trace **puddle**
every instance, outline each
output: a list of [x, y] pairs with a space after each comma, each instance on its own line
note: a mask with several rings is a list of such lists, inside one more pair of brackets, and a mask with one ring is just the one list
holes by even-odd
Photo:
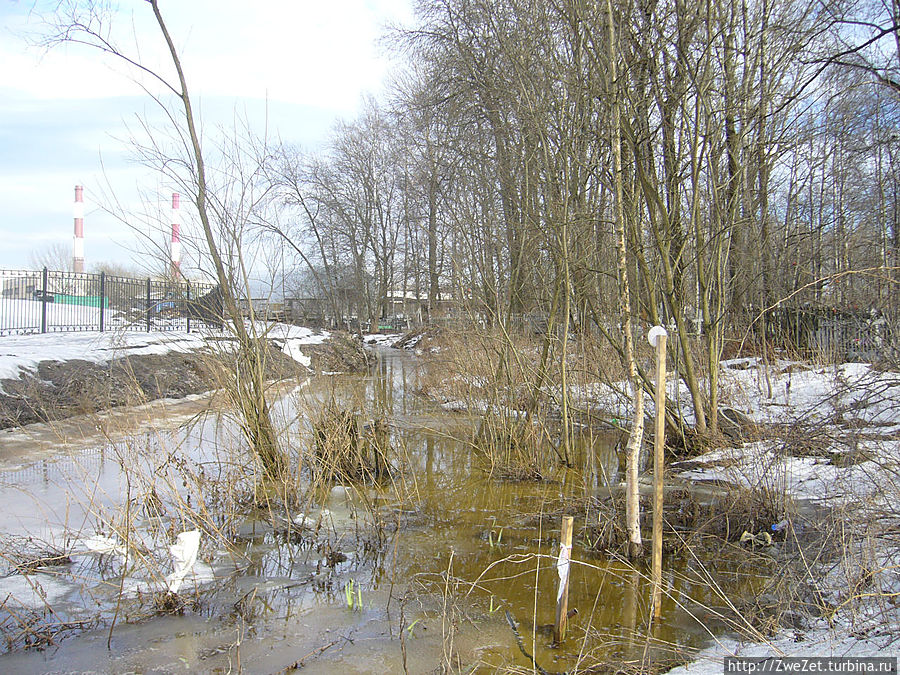
[[[532, 667], [516, 643], [506, 612], [516, 621], [525, 648], [547, 671], [566, 671], [580, 664], [671, 655], [665, 645], [700, 646], [726, 627], [712, 618], [723, 603], [712, 589], [717, 583], [729, 593], [747, 591], [756, 581], [741, 568], [722, 560], [666, 557], [665, 581], [670, 589], [660, 620], [648, 632], [649, 571], [585, 551], [583, 513], [576, 521], [569, 608], [577, 608], [564, 646], [554, 647], [546, 628], [554, 619], [559, 518], [535, 516], [556, 511], [564, 500], [596, 494], [622, 479], [612, 436], [581, 440], [580, 448], [592, 468], [584, 474], [561, 469], [542, 483], [491, 480], [478, 455], [457, 438], [466, 437], [472, 420], [437, 409], [416, 397], [416, 361], [410, 355], [384, 350], [371, 376], [327, 376], [294, 388], [277, 406], [279, 424], [289, 438], [301, 440], [309, 431], [308, 413], [330, 398], [362, 402], [388, 413], [392, 443], [405, 470], [380, 486], [355, 489], [338, 486], [286, 514], [261, 510], [248, 517], [242, 494], [252, 495], [248, 457], [225, 449], [240, 446], [239, 434], [225, 418], [189, 407], [153, 417], [111, 443], [86, 442], [81, 449], [0, 473], [0, 534], [32, 538], [28, 546], [55, 548], [69, 555], [67, 564], [23, 574], [9, 568], [0, 582], [0, 616], [8, 651], [0, 659], [0, 671], [20, 673], [66, 671], [137, 672], [284, 672], [303, 667], [313, 672], [374, 673], [430, 672], [445, 663], [469, 672], [491, 672], [502, 666]], [[180, 530], [196, 527], [220, 533], [221, 541], [205, 541], [197, 573], [186, 580], [182, 615], [158, 615], [153, 601], [172, 565], [166, 547]], [[133, 556], [91, 550], [98, 536], [121, 545], [126, 531]], [[202, 522], [185, 522], [173, 504], [181, 499]], [[151, 484], [167, 488], [163, 495], [149, 489]], [[132, 529], [112, 527], [125, 518]], [[30, 642], [44, 648], [23, 650]]]

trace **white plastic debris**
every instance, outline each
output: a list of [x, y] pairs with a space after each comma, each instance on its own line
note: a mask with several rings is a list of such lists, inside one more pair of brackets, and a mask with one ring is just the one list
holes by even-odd
[[102, 535], [96, 535], [80, 540], [87, 552], [103, 555], [108, 554], [115, 554], [127, 559], [127, 549], [112, 538]]
[[180, 533], [176, 538], [176, 543], [168, 547], [172, 557], [174, 570], [166, 579], [169, 591], [176, 595], [185, 578], [191, 571], [197, 559], [200, 541], [200, 530], [192, 530]]
[[565, 583], [568, 578], [569, 574], [571, 547], [561, 543], [557, 564], [557, 570], [560, 581], [557, 599], [557, 602], [559, 602], [563, 594]]
[[332, 513], [327, 509], [323, 509], [317, 514], [312, 513], [308, 514], [299, 513], [292, 519], [293, 525], [310, 529], [314, 529], [318, 526], [320, 522], [330, 517]]

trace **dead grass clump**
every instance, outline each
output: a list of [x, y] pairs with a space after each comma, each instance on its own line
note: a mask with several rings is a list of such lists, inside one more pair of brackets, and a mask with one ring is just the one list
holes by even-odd
[[157, 614], [174, 615], [183, 615], [188, 606], [188, 602], [186, 598], [181, 595], [167, 591], [156, 592], [153, 596], [153, 606]]
[[70, 564], [72, 562], [68, 555], [60, 548], [46, 542], [40, 541], [30, 537], [8, 534], [2, 534], [0, 538], [0, 569], [3, 577], [16, 573], [27, 574], [44, 568]]
[[778, 506], [780, 501], [771, 497], [766, 490], [753, 490], [737, 487], [724, 488], [720, 495], [700, 500], [686, 490], [674, 494], [666, 503], [666, 520], [668, 526], [692, 537], [711, 535], [728, 542], [738, 542], [744, 533], [772, 532], [772, 525], [781, 521], [785, 514]]
[[6, 653], [21, 649], [32, 650], [42, 650], [58, 644], [60, 640], [77, 633], [94, 628], [100, 625], [99, 617], [76, 621], [63, 621], [51, 610], [34, 610], [23, 608], [11, 608], [5, 600], [0, 605], [0, 633], [5, 641]]
[[534, 466], [514, 466], [509, 465], [505, 466], [494, 466], [491, 473], [492, 477], [502, 480], [517, 482], [535, 481], [536, 482], [543, 481], [545, 478], [538, 467]]
[[[590, 385], [596, 382], [599, 374], [602, 380], [609, 382], [617, 382], [625, 380], [628, 374], [620, 356], [613, 346], [609, 341], [594, 334], [589, 333], [580, 335], [574, 344], [572, 358], [568, 359], [568, 365], [571, 370], [569, 376], [576, 388], [582, 385]], [[641, 340], [637, 346], [641, 353], [641, 358], [652, 358], [652, 353], [648, 345], [645, 350], [646, 340]]]
[[[724, 543], [739, 544], [743, 533], [770, 533], [775, 542], [785, 539], [785, 531], [773, 532], [772, 525], [782, 520], [784, 516], [770, 499], [756, 491], [732, 487], [723, 489], [719, 496], [711, 497], [707, 494], [702, 497], [687, 489], [673, 490], [667, 493], [664, 502], [664, 551], [677, 552], [696, 546], [713, 544], [720, 549]], [[620, 553], [628, 540], [624, 524], [625, 501], [623, 492], [617, 491], [603, 497], [590, 499], [579, 507], [585, 515], [586, 524], [582, 534], [587, 549], [598, 552]], [[649, 513], [652, 507], [652, 498], [648, 495], [641, 495], [640, 504], [643, 513]], [[646, 519], [644, 536], [649, 539], [650, 521]]]
[[548, 464], [548, 449], [552, 447], [552, 442], [545, 427], [526, 420], [520, 420], [495, 414], [488, 414], [483, 417], [473, 442], [474, 447], [483, 454], [488, 461], [490, 474], [494, 477], [515, 480], [543, 480]]
[[[609, 517], [607, 513], [602, 514], [599, 518], [586, 526], [584, 530], [583, 535], [588, 550], [606, 553], [624, 550], [628, 542], [628, 536], [623, 524], [623, 512], [616, 517]], [[624, 499], [621, 507], [624, 509]]]
[[320, 414], [314, 425], [315, 462], [318, 476], [327, 481], [333, 480], [342, 481], [377, 480], [388, 474], [390, 470], [388, 455], [390, 451], [390, 436], [387, 424], [382, 419], [366, 424], [358, 412], [340, 406], [333, 400], [324, 405]]
[[337, 332], [332, 334], [330, 339], [318, 345], [303, 345], [303, 353], [310, 357], [313, 368], [319, 372], [366, 372], [374, 362], [374, 357], [371, 351], [367, 350], [359, 338], [346, 332]]
[[425, 335], [422, 351], [429, 353], [419, 380], [422, 393], [439, 400], [462, 401], [471, 411], [482, 411], [487, 407], [524, 410], [543, 415], [554, 396], [553, 390], [559, 381], [558, 358], [545, 349], [540, 338], [530, 334], [510, 333], [499, 330], [473, 326], [463, 331], [440, 330], [439, 336]]
[[680, 666], [687, 664], [692, 660], [688, 657], [661, 656], [660, 657], [636, 660], [610, 660], [604, 659], [597, 663], [590, 664], [583, 668], [579, 668], [577, 672], [589, 675], [660, 675]]
[[[767, 637], [772, 637], [784, 630], [802, 630], [807, 626], [811, 618], [819, 613], [818, 608], [803, 599], [809, 596], [809, 592], [799, 593], [799, 589], [805, 588], [803, 584], [790, 586], [787, 578], [772, 583], [772, 587], [758, 594], [748, 596], [736, 602], [735, 607], [741, 617], [745, 621], [761, 634]], [[795, 580], [790, 579], [792, 585]]]
[[825, 424], [814, 424], [807, 422], [798, 422], [782, 429], [776, 433], [779, 441], [779, 454], [794, 457], [817, 457], [830, 458], [837, 439], [832, 430]]
[[[629, 541], [624, 523], [625, 503], [625, 493], [620, 491], [605, 496], [599, 499], [595, 498], [588, 501], [583, 507], [587, 513], [583, 535], [586, 549], [596, 552], [617, 554], [625, 552]], [[643, 495], [640, 499], [640, 507], [645, 513], [651, 504], [650, 499]], [[645, 547], [644, 553], [649, 554], [649, 547]]]

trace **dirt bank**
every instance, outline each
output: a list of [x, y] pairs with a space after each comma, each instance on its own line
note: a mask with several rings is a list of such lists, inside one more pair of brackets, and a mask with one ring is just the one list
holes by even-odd
[[[0, 379], [0, 429], [56, 420], [118, 407], [139, 405], [161, 398], [178, 399], [217, 388], [223, 369], [227, 372], [227, 351], [207, 349], [193, 352], [172, 352], [165, 354], [128, 355], [102, 363], [76, 359], [62, 361], [44, 360], [33, 370], [22, 373], [18, 379]], [[303, 345], [303, 353], [311, 359], [309, 368], [282, 352], [280, 342], [273, 341], [268, 344], [267, 374], [270, 379], [278, 380], [316, 372], [352, 372], [367, 368], [372, 357], [359, 341], [342, 334], [336, 334], [320, 345]]]

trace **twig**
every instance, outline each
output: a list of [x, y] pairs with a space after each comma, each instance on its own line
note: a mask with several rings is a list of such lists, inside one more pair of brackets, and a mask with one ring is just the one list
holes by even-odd
[[540, 666], [535, 659], [526, 649], [522, 638], [518, 630], [517, 624], [510, 611], [507, 609], [505, 613], [507, 621], [511, 628], [515, 637], [518, 647], [521, 652], [530, 662], [537, 671], [543, 675], [553, 675]]

